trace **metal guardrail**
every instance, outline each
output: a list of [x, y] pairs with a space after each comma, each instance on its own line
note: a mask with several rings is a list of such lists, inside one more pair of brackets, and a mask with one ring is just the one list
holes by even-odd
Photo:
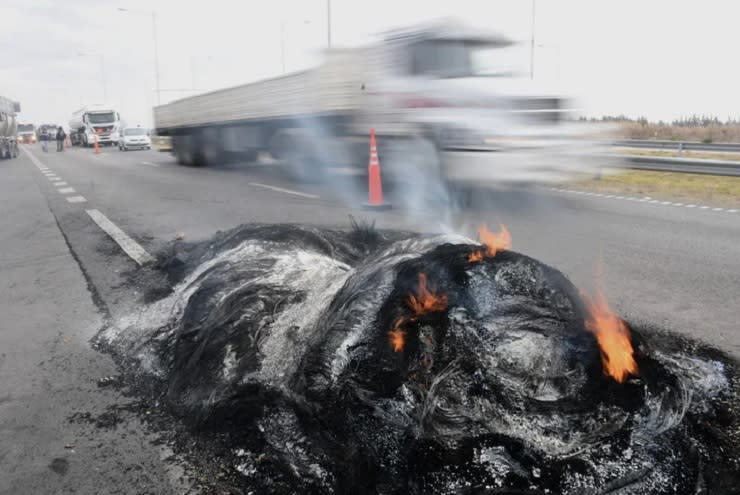
[[611, 145], [617, 147], [625, 147], [651, 149], [659, 149], [677, 151], [704, 151], [727, 152], [740, 152], [740, 143], [709, 143], [690, 141], [651, 140], [650, 140], [621, 140], [613, 141]]
[[740, 162], [717, 160], [694, 159], [673, 157], [660, 157], [621, 154], [617, 155], [612, 155], [622, 159], [625, 168], [642, 170], [687, 173], [712, 175], [734, 177], [740, 177]]

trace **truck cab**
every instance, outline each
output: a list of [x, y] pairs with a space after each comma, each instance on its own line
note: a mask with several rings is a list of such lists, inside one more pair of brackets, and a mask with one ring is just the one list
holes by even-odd
[[96, 140], [102, 145], [117, 145], [120, 137], [119, 135], [121, 124], [120, 115], [113, 109], [99, 105], [92, 106], [83, 108], [74, 113], [72, 118], [69, 123], [70, 129], [70, 138], [73, 145], [93, 146]]
[[402, 169], [411, 170], [414, 156], [428, 168], [431, 159], [436, 161], [442, 175], [457, 182], [478, 182], [489, 179], [493, 182], [520, 182], [558, 180], [565, 174], [588, 169], [590, 165], [574, 152], [584, 130], [573, 124], [575, 110], [571, 98], [556, 89], [546, 87], [531, 80], [525, 70], [528, 52], [523, 46], [495, 33], [473, 29], [450, 20], [425, 26], [388, 33], [382, 42], [369, 49], [365, 57], [373, 70], [367, 70], [371, 76], [363, 83], [364, 103], [356, 121], [357, 132], [375, 127], [388, 135], [386, 148], [401, 149], [398, 153], [390, 152], [390, 169], [395, 168], [393, 162], [398, 160]]

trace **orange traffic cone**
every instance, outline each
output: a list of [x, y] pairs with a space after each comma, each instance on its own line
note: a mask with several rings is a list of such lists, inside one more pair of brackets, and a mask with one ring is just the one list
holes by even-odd
[[368, 170], [368, 202], [362, 205], [367, 208], [382, 209], [392, 208], [389, 203], [384, 202], [379, 158], [378, 157], [375, 130], [371, 128], [370, 133], [370, 154]]
[[100, 152], [98, 137], [99, 136], [95, 135], [94, 148], [95, 146], [95, 154], [99, 154]]

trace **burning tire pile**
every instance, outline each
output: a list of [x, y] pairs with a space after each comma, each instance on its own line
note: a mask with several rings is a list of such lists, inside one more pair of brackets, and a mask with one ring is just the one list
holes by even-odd
[[359, 228], [347, 232], [290, 226], [244, 226], [176, 253], [162, 264], [173, 280], [173, 292], [148, 306], [143, 314], [99, 336], [130, 363], [138, 378], [150, 378], [163, 402], [193, 432], [215, 434], [236, 474], [235, 493], [567, 493], [580, 494], [613, 493], [732, 493], [740, 480], [736, 366], [721, 353], [673, 335], [632, 328], [613, 313], [601, 295], [593, 300], [578, 290], [561, 272], [511, 250], [508, 232], [481, 231], [481, 245], [460, 237], [429, 237]]

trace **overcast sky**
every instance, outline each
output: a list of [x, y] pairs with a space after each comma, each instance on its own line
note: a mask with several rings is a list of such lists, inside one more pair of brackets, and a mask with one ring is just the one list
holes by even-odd
[[[215, 0], [191, 2], [176, 0], [0, 0], [0, 94], [22, 102], [21, 122], [67, 124], [70, 114], [80, 106], [104, 101], [103, 78], [107, 104], [118, 109], [129, 125], [151, 124], [151, 108], [156, 102], [152, 11], [156, 12], [162, 103], [203, 90], [211, 90], [280, 74], [282, 70], [281, 41], [284, 30], [286, 71], [292, 71], [316, 64], [327, 41], [327, 0]], [[671, 119], [693, 113], [740, 117], [740, 70], [738, 63], [740, 3], [728, 0], [536, 0], [536, 29], [535, 74], [538, 79], [556, 82], [578, 96], [588, 115], [623, 114], [659, 119]], [[532, 6], [531, 0], [332, 0], [332, 44], [349, 46], [364, 43], [380, 30], [450, 15], [472, 24], [499, 31], [521, 41], [530, 39]]]

